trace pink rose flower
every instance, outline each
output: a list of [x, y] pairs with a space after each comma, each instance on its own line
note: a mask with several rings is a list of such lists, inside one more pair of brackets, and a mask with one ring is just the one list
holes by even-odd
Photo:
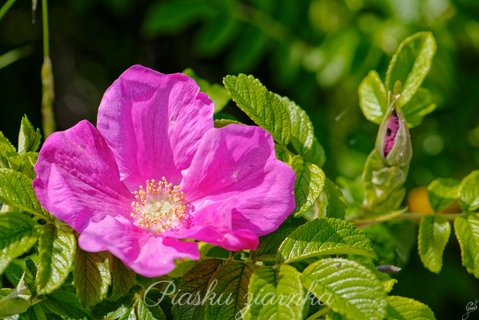
[[166, 274], [174, 268], [175, 259], [199, 259], [198, 243], [187, 239], [207, 242], [232, 251], [257, 248], [258, 237], [276, 230], [295, 207], [293, 192], [295, 175], [292, 169], [275, 157], [273, 138], [261, 127], [231, 124], [223, 128], [214, 128], [212, 103], [192, 79], [182, 74], [165, 75], [138, 65], [128, 69], [106, 91], [100, 105], [96, 129], [89, 121], [82, 121], [68, 130], [51, 134], [42, 146], [35, 169], [37, 176], [33, 183], [35, 192], [42, 205], [55, 216], [74, 228], [79, 234], [79, 247], [90, 252], [109, 251], [137, 273], [150, 277]]

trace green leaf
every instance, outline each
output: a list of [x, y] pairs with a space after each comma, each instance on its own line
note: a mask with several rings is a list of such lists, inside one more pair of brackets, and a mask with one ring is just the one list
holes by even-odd
[[4, 272], [6, 268], [13, 259], [25, 253], [36, 243], [38, 235], [33, 222], [30, 216], [26, 214], [17, 212], [7, 212], [5, 213], [0, 213], [0, 275]]
[[39, 129], [35, 129], [26, 116], [24, 116], [21, 121], [21, 125], [18, 140], [18, 153], [33, 152], [37, 151], [40, 145], [41, 141], [41, 134]]
[[396, 220], [368, 226], [362, 229], [370, 240], [371, 240], [374, 251], [378, 256], [378, 264], [386, 265], [390, 264], [400, 266], [404, 266], [408, 261], [412, 250], [417, 243], [417, 237], [416, 233], [417, 227], [417, 223], [410, 221], [404, 221]]
[[12, 153], [16, 153], [16, 149], [4, 135], [0, 130], [0, 155], [4, 155]]
[[15, 289], [5, 288], [0, 289], [0, 319], [1, 319], [21, 313], [25, 312], [29, 308], [31, 304], [31, 294], [24, 282], [23, 277]]
[[199, 86], [201, 91], [202, 92], [207, 94], [214, 104], [215, 110], [215, 114], [221, 111], [229, 101], [230, 97], [226, 89], [222, 86], [218, 84], [211, 84], [207, 81], [199, 77], [192, 69], [188, 68], [182, 72], [195, 80]]
[[281, 245], [278, 251], [278, 261], [288, 263], [313, 257], [327, 255], [348, 254], [361, 255], [369, 257], [376, 257], [370, 241], [366, 235], [353, 224], [340, 219], [332, 218], [324, 218], [311, 221], [299, 227], [288, 236]]
[[138, 319], [145, 320], [166, 320], [166, 317], [162, 310], [159, 306], [152, 307], [150, 308], [147, 306], [150, 305], [154, 305], [154, 302], [150, 301], [148, 301], [147, 300], [148, 305], [146, 304], [142, 296], [141, 298], [137, 300], [136, 311], [136, 312]]
[[212, 294], [216, 299], [209, 299], [206, 306], [205, 315], [205, 319], [211, 320], [234, 319], [236, 316], [246, 304], [248, 286], [252, 274], [257, 267], [252, 263], [234, 262], [230, 262], [220, 267], [219, 267], [213, 278], [210, 286]]
[[235, 120], [229, 119], [216, 119], [215, 118], [214, 123], [215, 128], [221, 128], [226, 126], [230, 124], [243, 124], [240, 122]]
[[293, 102], [287, 98], [268, 91], [266, 87], [262, 85], [260, 81], [251, 76], [241, 74], [238, 76], [226, 76], [223, 81], [226, 88], [233, 99], [240, 109], [244, 112], [257, 124], [270, 132], [277, 143], [286, 146], [290, 145], [295, 152], [300, 155], [307, 161], [320, 166], [324, 165], [325, 157], [324, 150], [317, 140], [314, 135], [314, 129], [310, 120], [306, 112]]
[[[223, 262], [221, 259], [207, 259], [200, 262], [180, 279], [176, 292], [182, 294], [189, 293], [192, 295], [198, 295], [199, 299], [203, 300], [207, 291], [210, 287], [210, 282]], [[197, 305], [185, 303], [186, 304], [173, 304], [172, 308], [172, 312], [175, 319], [189, 320], [204, 319], [205, 309], [206, 305], [202, 304]]]
[[[135, 306], [136, 300], [133, 296], [127, 295], [115, 301], [105, 300], [96, 306], [92, 309], [91, 314], [94, 315], [94, 319], [106, 319], [110, 320], [123, 319], [127, 319], [132, 310]], [[151, 302], [151, 299], [145, 298], [147, 302], [146, 303], [152, 306], [155, 305], [155, 302]], [[140, 297], [143, 298], [143, 296]]]
[[419, 226], [418, 243], [418, 251], [422, 262], [426, 268], [435, 273], [439, 273], [442, 267], [442, 255], [449, 238], [451, 229], [450, 224], [444, 217], [437, 215], [427, 215], [422, 218]]
[[31, 258], [26, 258], [25, 261], [25, 266], [24, 277], [25, 283], [29, 289], [32, 294], [33, 295], [37, 295], [36, 285], [35, 284], [37, 272], [37, 267], [36, 265]]
[[99, 253], [88, 253], [78, 248], [77, 248], [75, 257], [74, 272], [74, 283], [80, 303], [85, 308], [90, 308], [102, 301], [106, 296], [111, 280], [111, 276], [109, 266], [108, 254], [103, 252]]
[[23, 174], [32, 179], [35, 178], [36, 174], [34, 170], [34, 166], [37, 160], [38, 156], [37, 152], [27, 152], [20, 154], [15, 154], [11, 155], [6, 159], [7, 167]]
[[254, 122], [271, 133], [274, 139], [279, 143], [286, 145], [289, 143], [291, 128], [291, 122], [288, 110], [279, 96], [271, 92], [258, 80], [251, 76], [241, 74], [238, 76], [226, 76], [223, 81], [225, 87], [232, 98], [241, 110], [247, 114]]
[[477, 278], [479, 278], [479, 219], [478, 214], [470, 214], [465, 217], [459, 217], [455, 219], [454, 223], [455, 233], [457, 238], [460, 245], [461, 251], [462, 263], [466, 268], [468, 272], [472, 274]]
[[460, 204], [463, 209], [470, 212], [475, 211], [479, 209], [479, 170], [475, 170], [468, 175], [463, 180], [460, 185], [459, 194]]
[[429, 203], [436, 213], [447, 208], [459, 198], [459, 184], [457, 180], [453, 179], [447, 179], [439, 178], [430, 183], [428, 187], [428, 193]]
[[318, 261], [307, 267], [303, 272], [301, 277], [303, 285], [306, 289], [313, 293], [317, 298], [334, 311], [343, 315], [350, 319], [361, 320], [379, 320], [384, 318], [386, 311], [386, 294], [380, 281], [372, 271], [358, 263], [350, 260], [339, 258], [326, 258]]
[[310, 119], [306, 112], [297, 105], [297, 104], [285, 97], [280, 97], [283, 103], [289, 109], [291, 131], [290, 134], [290, 143], [296, 153], [303, 156], [306, 161], [313, 163], [319, 166], [323, 165], [326, 159], [324, 150], [317, 140], [314, 134], [314, 128]]
[[112, 285], [111, 300], [117, 300], [127, 294], [134, 284], [136, 278], [136, 274], [130, 269], [119, 259], [112, 255], [109, 256], [110, 264], [110, 269], [112, 281]]
[[28, 310], [26, 312], [21, 314], [19, 319], [22, 320], [49, 320], [46, 314], [46, 310], [47, 311], [44, 307], [44, 303], [41, 302], [34, 305], [30, 306]]
[[436, 320], [434, 314], [428, 306], [422, 303], [412, 299], [398, 296], [390, 296], [386, 299], [388, 303], [387, 310], [387, 320], [408, 320], [412, 319], [417, 320]]
[[360, 107], [365, 117], [370, 121], [379, 125], [382, 121], [387, 111], [388, 104], [388, 100], [387, 91], [384, 85], [377, 72], [373, 70], [364, 78], [359, 86], [358, 90], [359, 96], [359, 101]]
[[302, 219], [296, 219], [291, 217], [286, 220], [277, 230], [271, 233], [260, 238], [260, 242], [258, 248], [253, 252], [255, 260], [270, 260], [274, 259], [279, 248], [281, 244], [287, 236], [297, 228], [299, 224], [303, 223]]
[[59, 289], [46, 296], [48, 297], [45, 301], [44, 299], [45, 307], [53, 313], [69, 319], [84, 319], [87, 315], [82, 311], [78, 297], [75, 293], [74, 287], [68, 286], [63, 286]]
[[[326, 217], [330, 217], [344, 219], [345, 215], [346, 207], [342, 199], [343, 196], [340, 189], [335, 185], [335, 183], [328, 179], [326, 179], [323, 191], [322, 191], [318, 200], [318, 217], [314, 217], [312, 218]], [[312, 220], [311, 218], [307, 220]]]
[[246, 307], [242, 312], [245, 320], [254, 319], [281, 319], [298, 320], [302, 319], [305, 296], [300, 277], [301, 275], [294, 267], [286, 265], [280, 265], [278, 269], [268, 266], [263, 267], [257, 270], [251, 278], [248, 290], [249, 301]]
[[393, 56], [388, 68], [386, 76], [386, 87], [390, 90], [394, 92], [394, 87], [397, 81], [400, 81], [402, 87], [400, 105], [406, 105], [418, 90], [430, 69], [436, 49], [436, 42], [431, 32], [419, 32], [405, 39], [400, 45], [397, 51]]
[[408, 103], [407, 103], [401, 108], [404, 113], [405, 118], [408, 126], [410, 128], [417, 126], [422, 123], [423, 118], [430, 113], [436, 109], [436, 105], [433, 101], [432, 96], [428, 89], [419, 88], [416, 93], [411, 99]]
[[146, 17], [144, 18], [142, 27], [143, 31], [149, 38], [163, 33], [173, 33], [215, 13], [215, 11], [213, 7], [204, 2], [196, 0], [177, 0], [179, 1], [165, 2], [155, 2], [147, 11]]
[[20, 173], [10, 169], [0, 169], [0, 202], [19, 209], [20, 210], [35, 214], [42, 214], [42, 209], [34, 193], [32, 185], [32, 179]]
[[76, 248], [76, 240], [72, 230], [64, 226], [56, 226], [49, 224], [42, 227], [39, 239], [39, 258], [38, 269], [36, 279], [36, 286], [39, 294], [47, 294], [59, 288], [65, 281], [70, 272], [74, 260]]
[[322, 192], [326, 178], [324, 172], [316, 165], [311, 163], [305, 162], [301, 156], [295, 156], [293, 160], [292, 167], [296, 174], [296, 177], [294, 191], [296, 201], [295, 216], [299, 216], [301, 215], [313, 206], [316, 200]]

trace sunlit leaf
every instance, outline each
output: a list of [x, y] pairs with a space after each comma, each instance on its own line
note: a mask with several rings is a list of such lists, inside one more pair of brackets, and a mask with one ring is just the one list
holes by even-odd
[[20, 130], [18, 140], [18, 153], [33, 152], [37, 151], [40, 145], [41, 141], [41, 134], [39, 129], [35, 129], [31, 123], [26, 116], [22, 117]]
[[421, 219], [418, 237], [418, 251], [422, 262], [426, 268], [435, 273], [439, 273], [442, 267], [442, 255], [449, 238], [451, 229], [450, 224], [445, 218], [438, 215], [427, 215]]
[[32, 302], [31, 299], [31, 294], [24, 282], [22, 277], [15, 289], [5, 288], [0, 289], [0, 319], [5, 319], [10, 320], [7, 317], [16, 315], [17, 314], [25, 312], [30, 306]]
[[[345, 215], [346, 207], [342, 199], [343, 196], [340, 189], [337, 187], [335, 183], [328, 179], [326, 179], [324, 187], [317, 201], [318, 203], [318, 217], [314, 216], [313, 218], [326, 217], [330, 217], [344, 219]], [[308, 216], [307, 219], [312, 220]]]
[[111, 254], [109, 258], [110, 262], [110, 269], [112, 281], [111, 300], [116, 300], [124, 296], [131, 289], [135, 282], [136, 276], [135, 272], [130, 269], [119, 259], [112, 255]]
[[326, 159], [324, 149], [319, 143], [314, 135], [314, 129], [311, 121], [306, 112], [297, 105], [297, 104], [285, 97], [281, 97], [284, 104], [289, 109], [291, 131], [290, 138], [290, 143], [296, 153], [303, 156], [306, 161], [313, 163], [319, 166], [323, 165]]
[[479, 209], [479, 170], [475, 170], [466, 177], [463, 180], [460, 185], [459, 194], [460, 203], [462, 208], [466, 211], [475, 211]]
[[[137, 318], [143, 320], [166, 320], [166, 317], [162, 310], [162, 309], [157, 306], [152, 307], [150, 308], [145, 302], [143, 298], [144, 297], [142, 297], [137, 300], [136, 310]], [[152, 302], [148, 302], [149, 305]]]
[[300, 216], [307, 210], [311, 208], [323, 189], [326, 177], [324, 173], [317, 165], [310, 163], [304, 161], [301, 156], [296, 156], [293, 160], [292, 167], [296, 174], [295, 186], [294, 191], [296, 202], [295, 216]]
[[434, 211], [438, 212], [445, 209], [458, 199], [459, 195], [459, 182], [454, 179], [445, 179], [439, 178], [430, 183], [428, 187], [428, 196], [429, 202]]
[[36, 214], [42, 214], [42, 209], [33, 191], [32, 182], [33, 180], [24, 175], [11, 169], [0, 169], [0, 202], [19, 209], [25, 211]]
[[359, 101], [360, 107], [364, 115], [368, 120], [380, 125], [387, 111], [388, 104], [388, 100], [387, 91], [381, 79], [376, 71], [371, 71], [362, 81], [360, 85], [358, 90], [359, 96]]
[[250, 300], [245, 308], [242, 312], [245, 320], [252, 319], [278, 319], [301, 320], [303, 311], [305, 293], [301, 282], [300, 273], [293, 267], [286, 265], [282, 265], [276, 268], [265, 266], [256, 271], [251, 278], [248, 291]]
[[412, 319], [417, 320], [435, 320], [434, 314], [428, 306], [422, 303], [412, 299], [398, 296], [390, 296], [386, 298], [388, 303], [387, 310], [387, 320], [408, 320]]
[[419, 88], [412, 98], [409, 101], [409, 102], [402, 106], [401, 110], [403, 111], [409, 128], [415, 127], [422, 123], [424, 117], [436, 109], [436, 105], [433, 101], [432, 95], [428, 90], [423, 88]]
[[285, 238], [278, 251], [278, 260], [282, 262], [288, 263], [313, 257], [328, 255], [348, 254], [361, 255], [371, 257], [376, 257], [370, 241], [366, 235], [353, 224], [340, 219], [332, 218], [324, 218], [310, 221], [299, 227]]
[[205, 319], [212, 320], [234, 319], [239, 313], [246, 303], [249, 282], [252, 274], [256, 268], [255, 264], [239, 262], [229, 262], [219, 268], [212, 279], [213, 282], [209, 282], [212, 287], [211, 293], [218, 299], [209, 299], [206, 306], [205, 315]]
[[291, 147], [294, 152], [300, 155], [307, 161], [313, 163], [318, 166], [322, 166], [325, 160], [324, 150], [317, 140], [314, 135], [314, 129], [308, 115], [297, 105], [286, 97], [282, 97], [269, 91], [262, 85], [260, 81], [251, 76], [241, 74], [238, 76], [226, 76], [223, 81], [226, 88], [240, 109], [246, 113], [255, 123], [269, 131], [272, 135], [276, 142], [284, 146]]
[[77, 248], [75, 257], [74, 272], [74, 284], [80, 304], [85, 308], [90, 308], [102, 301], [106, 296], [111, 280], [111, 276], [109, 266], [108, 254], [104, 253], [90, 253]]
[[399, 80], [402, 88], [401, 93], [400, 105], [406, 105], [418, 90], [429, 71], [436, 51], [436, 43], [433, 35], [429, 32], [419, 32], [405, 39], [400, 45], [393, 57], [389, 65], [386, 76], [386, 87], [390, 90], [394, 92], [394, 87]]
[[288, 109], [284, 106], [280, 97], [266, 89], [260, 81], [251, 76], [241, 74], [238, 76], [226, 76], [223, 81], [226, 88], [237, 105], [243, 111], [257, 124], [270, 132], [276, 141], [284, 145], [289, 143], [291, 127], [291, 123]]
[[[181, 278], [177, 286], [177, 292], [181, 292], [184, 294], [198, 295], [198, 299], [203, 299], [210, 285], [212, 279], [220, 267], [223, 263], [223, 261], [219, 259], [207, 259], [200, 262]], [[205, 315], [205, 305], [200, 303], [196, 305], [186, 303], [184, 304], [173, 304], [172, 308], [172, 312], [175, 319], [189, 320], [204, 319]]]
[[386, 294], [380, 281], [372, 271], [358, 263], [350, 260], [339, 258], [326, 258], [318, 261], [307, 267], [303, 272], [301, 277], [303, 286], [314, 294], [317, 298], [334, 311], [343, 315], [350, 319], [361, 320], [382, 320], [386, 314]]
[[0, 130], [0, 154], [16, 153], [16, 149], [4, 135]]
[[462, 263], [466, 268], [468, 272], [472, 274], [477, 278], [479, 278], [479, 219], [478, 214], [470, 214], [464, 217], [459, 217], [454, 220], [454, 225], [455, 233], [460, 245], [461, 251]]
[[63, 284], [67, 277], [73, 264], [76, 250], [76, 240], [72, 230], [64, 226], [55, 226], [50, 224], [42, 227], [39, 240], [39, 259], [38, 270], [36, 278], [36, 286], [39, 294], [47, 294], [57, 289]]
[[4, 272], [6, 268], [13, 259], [25, 253], [36, 243], [38, 235], [33, 221], [29, 215], [18, 212], [8, 212], [4, 213], [0, 213], [0, 275]]

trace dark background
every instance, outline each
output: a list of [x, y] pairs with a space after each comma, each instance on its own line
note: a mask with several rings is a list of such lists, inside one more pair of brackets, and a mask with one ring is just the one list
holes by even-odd
[[[422, 125], [412, 130], [414, 157], [411, 165], [408, 189], [426, 185], [437, 177], [462, 178], [479, 165], [479, 3], [474, 0], [255, 0], [172, 0], [168, 1], [124, 0], [49, 0], [51, 54], [55, 80], [55, 115], [58, 129], [63, 130], [86, 118], [95, 123], [97, 108], [103, 92], [120, 73], [133, 64], [139, 63], [165, 73], [178, 72], [190, 67], [203, 78], [219, 83], [225, 74], [252, 73], [270, 89], [293, 99], [307, 111], [313, 121], [318, 138], [327, 151], [326, 174], [334, 180], [338, 176], [353, 178], [360, 174], [367, 155], [373, 147], [377, 127], [362, 116], [358, 106], [357, 86], [370, 69], [376, 69], [384, 77], [388, 62], [401, 40], [416, 31], [431, 30], [436, 37], [438, 49], [432, 70], [424, 85], [433, 92], [438, 105], [437, 110], [425, 119]], [[36, 126], [40, 126], [42, 39], [40, 3], [36, 14], [37, 22], [32, 24], [31, 1], [18, 0], [0, 22], [0, 55], [19, 48], [28, 53], [25, 57], [0, 69], [0, 130], [15, 143], [21, 117], [26, 113]], [[429, 272], [421, 264], [415, 248], [411, 252], [411, 259], [405, 264], [393, 293], [415, 298], [430, 305], [439, 319], [461, 318], [467, 303], [479, 297], [478, 281], [461, 267], [459, 250], [456, 238], [452, 235], [446, 251], [443, 270], [438, 276]], [[242, 115], [230, 106], [226, 110], [241, 119]], [[479, 310], [468, 318], [479, 319]]]

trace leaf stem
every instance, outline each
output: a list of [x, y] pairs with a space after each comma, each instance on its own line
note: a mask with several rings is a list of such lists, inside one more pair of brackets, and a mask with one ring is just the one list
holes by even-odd
[[0, 21], [3, 17], [8, 11], [11, 7], [16, 1], [17, 0], [8, 0], [0, 9]]
[[329, 313], [329, 308], [327, 307], [325, 307], [319, 310], [315, 313], [307, 318], [305, 319], [308, 320], [315, 320], [319, 318], [320, 316], [325, 315], [328, 311]]
[[379, 223], [391, 220], [419, 220], [426, 216], [431, 215], [435, 215], [440, 216], [450, 221], [462, 216], [468, 214], [464, 212], [458, 213], [412, 213], [406, 212], [405, 213], [384, 215], [371, 219], [355, 220], [350, 221], [361, 227], [365, 226]]

